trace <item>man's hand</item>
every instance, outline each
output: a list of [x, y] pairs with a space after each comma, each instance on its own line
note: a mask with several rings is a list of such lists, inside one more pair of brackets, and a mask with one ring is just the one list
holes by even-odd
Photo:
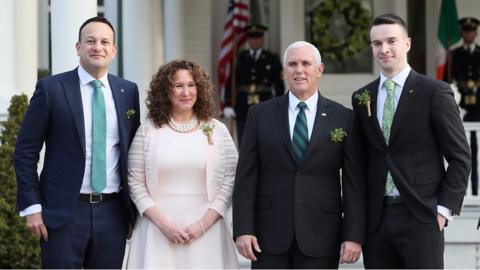
[[225, 107], [223, 111], [223, 114], [225, 118], [235, 118], [236, 116], [236, 114], [233, 108], [231, 107]]
[[350, 241], [346, 241], [341, 244], [340, 258], [340, 263], [353, 263], [357, 261], [360, 257], [361, 253], [361, 245], [355, 242]]
[[437, 214], [437, 219], [440, 232], [441, 230], [442, 232], [444, 228], [446, 223], [446, 219], [443, 215], [439, 214]]
[[262, 251], [261, 250], [258, 244], [257, 239], [255, 236], [251, 235], [243, 235], [236, 238], [236, 246], [240, 254], [244, 257], [250, 260], [254, 261], [258, 260], [254, 254], [252, 247], [252, 245], [256, 252], [260, 253]]
[[35, 235], [39, 237], [43, 237], [44, 241], [48, 241], [48, 233], [45, 225], [44, 225], [42, 216], [41, 212], [25, 216], [26, 220], [26, 225], [29, 230]]

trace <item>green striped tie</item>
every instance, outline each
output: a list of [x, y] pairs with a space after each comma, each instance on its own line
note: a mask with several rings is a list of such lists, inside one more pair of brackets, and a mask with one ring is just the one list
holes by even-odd
[[[394, 97], [395, 81], [388, 79], [383, 84], [387, 91], [387, 97], [385, 101], [384, 106], [382, 121], [382, 128], [383, 134], [388, 146], [390, 135], [391, 125], [392, 125], [395, 108], [394, 103]], [[387, 194], [389, 194], [393, 191], [394, 185], [393, 179], [390, 172], [388, 170], [387, 175], [386, 187], [385, 189]]]
[[94, 90], [92, 100], [92, 155], [91, 162], [92, 166], [91, 179], [92, 187], [96, 192], [101, 193], [106, 186], [106, 117], [104, 96], [102, 90], [101, 91], [102, 82], [98, 80], [93, 80], [91, 84]]
[[296, 119], [294, 127], [292, 140], [293, 144], [293, 149], [299, 161], [303, 162], [304, 156], [307, 149], [308, 143], [308, 129], [306, 117], [305, 112], [307, 105], [303, 102], [299, 102], [297, 106], [299, 109]]

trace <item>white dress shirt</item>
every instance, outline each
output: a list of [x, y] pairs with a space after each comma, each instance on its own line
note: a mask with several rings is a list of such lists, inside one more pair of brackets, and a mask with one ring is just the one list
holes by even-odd
[[[315, 94], [303, 102], [307, 105], [305, 112], [307, 121], [308, 133], [308, 139], [310, 140], [311, 137], [317, 109], [318, 96], [319, 97], [318, 91], [316, 91]], [[289, 105], [288, 107], [289, 121], [290, 137], [293, 138], [293, 132], [296, 119], [297, 115], [300, 110], [297, 106], [300, 101], [290, 90], [289, 92]]]
[[476, 47], [476, 43], [471, 43], [473, 44], [464, 44], [463, 46], [465, 50], [471, 54], [475, 53], [474, 52]]
[[[107, 186], [101, 193], [114, 193], [119, 191], [121, 182], [119, 170], [119, 155], [120, 157], [118, 123], [114, 100], [108, 79], [108, 74], [105, 74], [102, 78], [98, 79], [102, 82], [102, 91], [104, 95], [107, 127], [106, 154], [107, 168]], [[85, 168], [84, 175], [80, 192], [86, 194], [95, 193], [91, 184], [91, 169], [92, 125], [92, 104], [93, 88], [89, 82], [96, 80], [85, 69], [79, 66], [78, 71], [82, 100], [84, 123], [86, 155], [85, 162]], [[20, 212], [20, 216], [24, 216], [40, 212], [42, 212], [41, 204], [36, 204], [26, 208]]]
[[[395, 111], [396, 111], [403, 89], [407, 78], [412, 68], [408, 65], [404, 69], [392, 78], [388, 78], [382, 73], [380, 73], [380, 80], [378, 88], [377, 103], [377, 116], [378, 122], [380, 127], [382, 127], [384, 104], [387, 97], [387, 91], [383, 84], [384, 84], [385, 80], [390, 79], [395, 82], [394, 105]], [[453, 219], [452, 211], [445, 207], [437, 204], [437, 211], [449, 220]], [[392, 192], [384, 194], [387, 196], [399, 196], [400, 193], [395, 185], [394, 186]]]
[[262, 50], [262, 48], [261, 48], [254, 50], [255, 49], [250, 49], [250, 55], [256, 62], [259, 58], [261, 54]]

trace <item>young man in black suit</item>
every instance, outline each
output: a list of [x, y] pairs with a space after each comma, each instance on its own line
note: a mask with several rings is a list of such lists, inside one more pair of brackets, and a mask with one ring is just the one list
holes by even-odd
[[292, 44], [286, 49], [284, 57], [284, 74], [288, 82], [290, 92], [286, 94], [253, 106], [249, 111], [242, 141], [233, 194], [233, 232], [239, 253], [252, 261], [252, 268], [338, 268], [339, 262], [351, 263], [356, 261], [360, 255], [365, 232], [365, 210], [361, 164], [359, 146], [356, 135], [351, 132], [352, 120], [352, 111], [324, 97], [320, 94], [317, 82], [324, 70], [319, 51], [310, 43], [300, 41]]
[[[374, 81], [356, 91], [352, 97], [356, 126], [362, 138], [368, 164], [367, 171], [367, 235], [363, 248], [365, 268], [443, 268], [444, 236], [443, 230], [447, 220], [460, 213], [470, 170], [470, 153], [465, 133], [456, 103], [449, 85], [442, 81], [437, 81], [417, 73], [407, 64], [407, 54], [411, 45], [411, 40], [408, 36], [406, 25], [402, 18], [394, 14], [385, 14], [374, 19], [370, 32], [372, 53], [381, 70], [380, 77]], [[444, 158], [449, 163], [445, 168]]]

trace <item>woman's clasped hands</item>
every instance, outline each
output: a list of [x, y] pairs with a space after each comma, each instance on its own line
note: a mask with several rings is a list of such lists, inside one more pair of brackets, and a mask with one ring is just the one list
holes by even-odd
[[169, 220], [160, 226], [160, 229], [165, 236], [171, 243], [176, 244], [190, 244], [205, 234], [205, 230], [202, 222], [196, 222], [189, 225], [184, 229], [182, 229], [174, 223]]

